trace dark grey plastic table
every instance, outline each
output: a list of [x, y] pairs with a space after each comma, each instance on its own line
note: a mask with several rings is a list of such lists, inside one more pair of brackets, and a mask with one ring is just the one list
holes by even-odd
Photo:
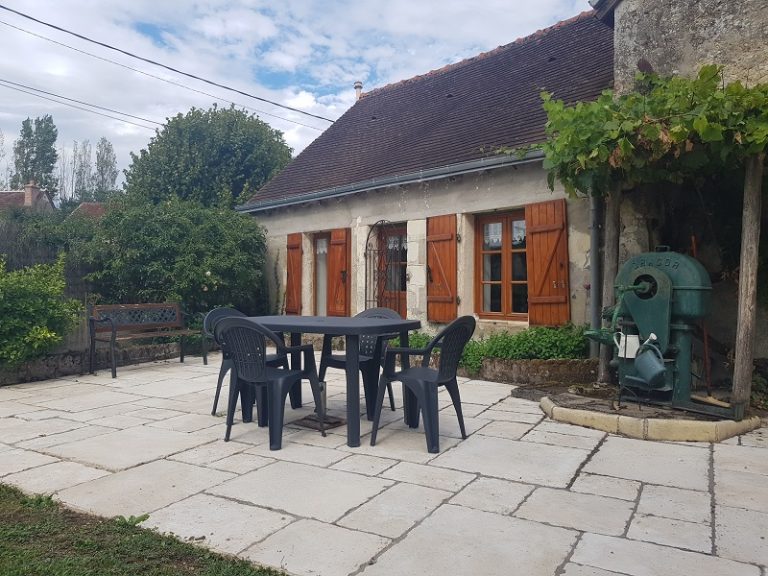
[[[421, 328], [421, 324], [419, 320], [354, 317], [298, 316], [279, 315], [252, 317], [252, 320], [276, 332], [291, 332], [291, 345], [299, 344], [303, 333], [344, 336], [346, 341], [347, 426], [348, 446], [355, 447], [360, 446], [360, 411], [359, 336], [365, 334], [376, 334], [399, 333], [401, 346], [408, 347], [408, 331]], [[418, 426], [418, 407], [414, 401], [405, 400], [405, 420], [412, 426]], [[299, 388], [298, 399], [295, 394], [291, 399], [294, 407], [301, 405]], [[297, 353], [291, 360], [293, 367], [300, 365], [300, 358]], [[372, 417], [371, 405], [367, 404], [368, 418]], [[401, 360], [407, 363], [407, 356]]]

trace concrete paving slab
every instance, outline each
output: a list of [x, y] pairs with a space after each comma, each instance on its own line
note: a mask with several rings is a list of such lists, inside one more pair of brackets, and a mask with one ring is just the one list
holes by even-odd
[[85, 426], [81, 423], [61, 418], [53, 418], [40, 421], [29, 421], [14, 417], [0, 419], [0, 436], [5, 444], [15, 444], [26, 440], [30, 440], [76, 429]]
[[378, 475], [388, 469], [397, 464], [397, 460], [382, 458], [360, 454], [353, 454], [332, 465], [331, 468], [344, 471], [357, 473], [372, 476]]
[[538, 402], [531, 401], [513, 397], [509, 397], [493, 405], [491, 409], [503, 411], [507, 411], [531, 414], [538, 416], [544, 416]]
[[62, 458], [70, 459], [114, 471], [122, 470], [158, 459], [203, 444], [204, 440], [182, 433], [156, 429], [141, 426], [59, 445], [48, 448], [47, 452]]
[[715, 536], [718, 555], [738, 561], [756, 563], [768, 568], [768, 513], [764, 513], [722, 506], [717, 506], [715, 512]]
[[80, 412], [103, 407], [134, 402], [141, 397], [131, 394], [103, 389], [97, 392], [91, 392], [67, 395], [62, 397], [46, 398], [42, 396], [35, 401], [35, 405], [44, 406], [51, 409], [72, 412]]
[[500, 383], [478, 380], [470, 380], [460, 385], [459, 389], [462, 402], [490, 406], [510, 396], [512, 389], [510, 385]]
[[619, 576], [617, 572], [603, 570], [598, 568], [571, 563], [565, 565], [562, 576]]
[[109, 427], [115, 429], [121, 429], [132, 428], [138, 426], [142, 426], [153, 421], [126, 415], [116, 415], [102, 418], [98, 418], [89, 422], [89, 424], [98, 426]]
[[642, 491], [637, 511], [642, 514], [647, 514], [692, 522], [711, 524], [711, 498], [709, 492], [694, 491], [662, 486], [646, 485]]
[[114, 432], [114, 428], [110, 428], [97, 426], [88, 425], [65, 432], [43, 436], [17, 443], [18, 447], [45, 452], [48, 447], [93, 437], [108, 433]]
[[570, 560], [575, 563], [591, 566], [634, 576], [668, 576], [672, 574], [710, 574], [720, 576], [759, 576], [760, 571], [758, 567], [708, 555], [650, 543], [629, 540], [608, 536], [593, 534], [585, 534], [577, 546]]
[[545, 416], [539, 409], [539, 413], [519, 412], [515, 412], [507, 410], [499, 410], [494, 407], [491, 407], [479, 415], [479, 417], [490, 420], [500, 421], [517, 422], [532, 424], [536, 424], [542, 421]]
[[6, 401], [0, 401], [0, 418], [5, 418], [18, 415], [27, 414], [34, 412], [46, 411], [45, 407], [27, 404], [11, 400]]
[[[508, 576], [514, 566], [514, 573], [529, 576], [552, 575], [570, 552], [576, 538], [575, 532], [561, 528], [546, 526], [524, 520], [452, 505], [443, 505], [377, 559], [376, 563], [368, 567], [361, 573], [365, 576], [374, 576], [398, 574], [417, 574], [421, 576], [443, 576], [447, 574], [458, 574], [492, 576]], [[424, 553], [431, 550], [445, 552], [434, 554]]]
[[634, 508], [634, 504], [623, 500], [548, 488], [537, 488], [526, 500], [515, 513], [515, 516], [543, 523], [594, 533], [613, 535], [623, 535]]
[[546, 418], [540, 422], [536, 427], [536, 431], [555, 433], [590, 438], [603, 439], [607, 434], [603, 431], [551, 420]]
[[522, 438], [523, 441], [561, 446], [566, 446], [574, 448], [578, 448], [590, 451], [594, 449], [600, 442], [602, 438], [591, 438], [567, 434], [562, 434], [543, 430], [533, 429]]
[[73, 462], [58, 461], [3, 477], [3, 483], [12, 484], [27, 493], [49, 495], [64, 489], [111, 474], [109, 472], [86, 466]]
[[11, 448], [2, 452], [2, 458], [0, 458], [0, 477], [59, 461], [55, 458], [32, 451], [16, 448]]
[[90, 513], [108, 517], [121, 515], [127, 517], [150, 513], [211, 487], [233, 478], [234, 474], [166, 460], [159, 460], [153, 462], [115, 473], [63, 490], [56, 495], [56, 499], [71, 507]]
[[[488, 409], [488, 406], [484, 404], [475, 404], [466, 402], [462, 398], [462, 411], [465, 418], [474, 418], [479, 416], [480, 414]], [[447, 406], [440, 411], [444, 411], [455, 416], [455, 410], [452, 404], [449, 406]]]
[[262, 565], [274, 566], [298, 576], [344, 576], [354, 573], [388, 545], [390, 541], [382, 537], [312, 520], [299, 520], [243, 552], [242, 556]]
[[[425, 435], [422, 428], [416, 429], [394, 429], [384, 428], [379, 430], [376, 446], [369, 446], [369, 435], [362, 437], [360, 447], [348, 449], [354, 453], [365, 454], [423, 464], [433, 459], [438, 455], [428, 453], [426, 443]], [[441, 435], [439, 440], [441, 453], [444, 453], [458, 444], [467, 442]]]
[[212, 488], [208, 492], [212, 494], [244, 501], [296, 515], [313, 518], [327, 522], [334, 522], [354, 508], [359, 506], [392, 485], [392, 481], [339, 471], [288, 462], [277, 462]]
[[444, 491], [406, 483], [400, 483], [389, 488], [354, 510], [339, 520], [336, 524], [349, 528], [371, 533], [390, 538], [398, 538], [420, 521], [451, 496], [451, 492]]
[[148, 424], [148, 426], [153, 427], [180, 432], [192, 432], [213, 426], [222, 424], [220, 419], [209, 415], [191, 414], [185, 414], [183, 415], [155, 421]]
[[136, 410], [125, 414], [127, 415], [150, 420], [163, 420], [185, 415], [185, 412], [159, 408], [152, 408], [140, 407]]
[[239, 453], [213, 462], [207, 465], [208, 467], [232, 472], [239, 474], [243, 474], [273, 463], [277, 460], [246, 453]]
[[746, 472], [738, 472], [729, 470], [715, 469], [715, 500], [718, 505], [747, 509], [768, 514], [768, 481], [765, 476]]
[[172, 534], [183, 540], [190, 540], [217, 551], [230, 554], [237, 554], [294, 521], [293, 517], [261, 508], [205, 494], [197, 494], [156, 511], [141, 525], [168, 534]]
[[650, 483], [697, 490], [707, 490], [709, 483], [709, 452], [699, 448], [609, 436], [601, 448], [584, 468], [586, 472], [640, 481]]
[[192, 464], [205, 465], [221, 459], [245, 451], [252, 445], [232, 441], [228, 442], [219, 439], [173, 455], [169, 456], [170, 459]]
[[486, 436], [490, 436], [515, 440], [519, 440], [533, 428], [533, 424], [517, 422], [513, 422], [492, 420], [477, 433]]
[[534, 489], [534, 486], [510, 481], [479, 477], [463, 489], [451, 499], [449, 503], [484, 511], [505, 515], [510, 515]]
[[710, 523], [702, 524], [643, 514], [638, 513], [634, 516], [627, 535], [631, 539], [652, 542], [667, 546], [671, 546], [708, 554], [712, 552], [712, 532]]
[[757, 447], [725, 445], [727, 446], [714, 445], [714, 460], [715, 470], [729, 470], [739, 472], [748, 472], [768, 476], [768, 453], [765, 449]]
[[71, 413], [58, 410], [54, 410], [40, 407], [35, 407], [39, 410], [15, 414], [20, 419], [31, 421], [37, 421], [55, 418], [59, 418], [71, 420], [77, 420], [71, 417]]
[[632, 501], [636, 499], [641, 486], [640, 482], [586, 473], [581, 473], [571, 487], [571, 491], [598, 495]]
[[381, 477], [399, 481], [448, 491], [454, 493], [458, 491], [470, 482], [476, 478], [474, 474], [439, 468], [435, 466], [424, 465], [402, 462], [382, 473]]
[[131, 388], [130, 391], [133, 394], [155, 398], [172, 398], [182, 396], [191, 392], [206, 390], [214, 393], [216, 385], [216, 380], [200, 379], [165, 379], [167, 380], [154, 381], [144, 384], [140, 384]]
[[124, 404], [117, 404], [76, 412], [70, 412], [66, 418], [85, 423], [90, 423], [98, 419], [116, 416], [122, 416], [129, 412], [132, 412], [142, 407], [138, 404], [134, 403], [126, 403]]
[[768, 428], [761, 428], [737, 438], [740, 440], [740, 445], [759, 448], [768, 449]]
[[454, 448], [436, 458], [433, 463], [438, 466], [505, 479], [554, 487], [565, 487], [574, 476], [578, 468], [588, 456], [588, 452], [578, 449], [523, 442], [491, 437], [476, 435], [464, 441]]
[[347, 454], [341, 451], [328, 448], [307, 445], [294, 442], [285, 443], [280, 450], [271, 451], [268, 445], [262, 445], [250, 448], [245, 453], [273, 459], [317, 466], [322, 467], [327, 467], [336, 462], [345, 458]]

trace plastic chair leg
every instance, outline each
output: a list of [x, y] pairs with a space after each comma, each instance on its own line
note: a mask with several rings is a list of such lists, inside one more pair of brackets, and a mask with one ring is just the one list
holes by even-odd
[[374, 416], [370, 441], [370, 446], [375, 446], [376, 438], [380, 420], [381, 412], [383, 406], [384, 394], [388, 386], [391, 387], [391, 383], [382, 375], [379, 382], [375, 406], [374, 412]]
[[437, 388], [434, 386], [428, 386], [419, 399], [422, 410], [427, 447], [429, 453], [439, 453], [439, 421], [437, 399]]
[[395, 411], [396, 410], [393, 392], [393, 388], [391, 382], [387, 382], [387, 390], [389, 398], [390, 405], [391, 411]]
[[230, 380], [229, 398], [226, 422], [225, 442], [229, 441], [232, 426], [234, 422], [234, 416], [237, 405], [237, 400], [239, 395], [240, 387], [239, 381], [233, 371]]
[[214, 401], [212, 409], [211, 415], [215, 416], [216, 412], [221, 389], [223, 384], [223, 380], [227, 372], [231, 367], [231, 361], [224, 359], [221, 366], [218, 378]]
[[268, 422], [270, 450], [280, 450], [282, 441], [282, 430], [284, 422], [285, 401], [292, 386], [282, 387], [272, 384], [268, 392], [269, 412]]
[[446, 383], [445, 386], [450, 396], [458, 418], [462, 439], [466, 439], [467, 437], [463, 415], [459, 390], [457, 382], [455, 379], [450, 382]]

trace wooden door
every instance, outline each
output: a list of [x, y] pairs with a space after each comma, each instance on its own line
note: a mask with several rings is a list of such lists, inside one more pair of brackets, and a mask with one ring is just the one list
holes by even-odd
[[385, 226], [381, 231], [379, 237], [379, 268], [378, 273], [381, 279], [382, 288], [379, 294], [378, 305], [398, 312], [402, 318], [407, 318], [407, 231], [405, 226]]
[[528, 305], [529, 324], [555, 326], [565, 324], [570, 320], [569, 275], [569, 263], [567, 241], [566, 201], [563, 199], [526, 206], [525, 211], [528, 255], [527, 259], [529, 292]]
[[457, 317], [457, 251], [456, 218], [455, 213], [443, 216], [427, 218], [427, 318], [431, 321], [445, 323], [452, 321]]
[[302, 233], [294, 233], [287, 236], [287, 248], [286, 267], [287, 271], [285, 299], [285, 314], [290, 315], [301, 315], [302, 275]]
[[350, 228], [331, 230], [328, 254], [328, 295], [327, 312], [328, 316], [349, 316], [350, 311], [351, 259], [351, 244], [350, 240], [351, 232]]

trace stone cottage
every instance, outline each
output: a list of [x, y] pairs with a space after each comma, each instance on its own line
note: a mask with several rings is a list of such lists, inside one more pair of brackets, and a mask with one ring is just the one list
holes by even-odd
[[593, 99], [613, 84], [613, 30], [590, 11], [494, 50], [426, 74], [364, 93], [358, 83], [358, 101], [286, 168], [238, 210], [254, 215], [268, 229], [270, 284], [275, 309], [291, 314], [352, 315], [368, 307], [387, 306], [429, 325], [448, 322], [459, 315], [473, 314], [479, 318], [479, 333], [532, 326], [587, 321], [589, 246], [588, 202], [566, 198], [562, 191], [550, 192], [540, 153], [525, 152], [526, 146], [543, 140], [545, 119], [540, 96], [542, 90], [568, 102]]

